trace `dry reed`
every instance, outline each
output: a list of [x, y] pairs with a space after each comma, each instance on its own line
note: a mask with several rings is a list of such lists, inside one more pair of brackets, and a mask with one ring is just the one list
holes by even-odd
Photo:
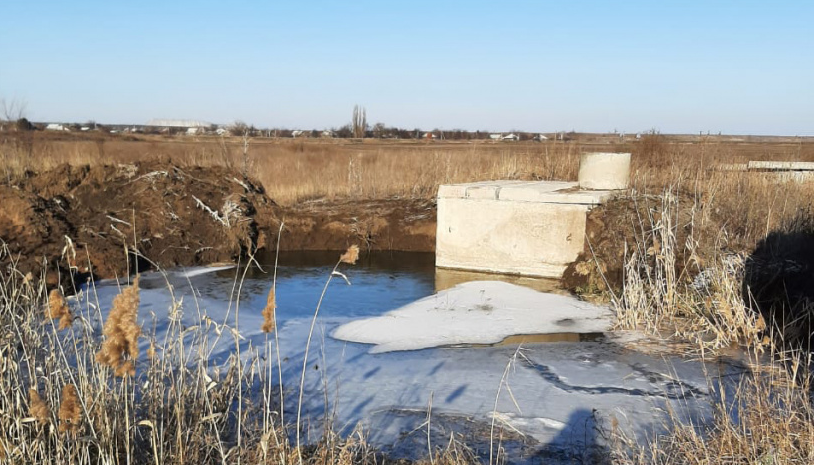
[[76, 387], [72, 384], [67, 384], [62, 388], [61, 400], [58, 415], [60, 421], [59, 428], [60, 432], [78, 433], [81, 422], [81, 408], [79, 399], [77, 394]]
[[[131, 285], [114, 298], [112, 307], [104, 326], [103, 333], [106, 337], [96, 357], [98, 362], [113, 369], [116, 376], [121, 377], [135, 375], [135, 362], [138, 358], [139, 351], [137, 339], [141, 333], [141, 329], [136, 321], [139, 304], [139, 276], [135, 277]], [[131, 358], [125, 361], [125, 355]]]
[[34, 417], [41, 425], [50, 422], [51, 412], [47, 404], [42, 399], [36, 389], [30, 388], [29, 391], [29, 416]]
[[339, 260], [343, 263], [354, 265], [357, 261], [359, 257], [359, 245], [352, 245], [342, 254]]
[[[55, 288], [49, 293], [48, 304], [48, 318], [53, 319], [51, 320], [59, 319], [59, 330], [63, 330], [71, 326], [73, 319], [70, 309], [62, 293], [59, 289]], [[29, 282], [25, 278], [24, 283]]]
[[261, 327], [262, 332], [269, 333], [275, 329], [276, 320], [275, 319], [276, 302], [275, 293], [275, 287], [273, 286], [268, 293], [266, 305], [262, 311], [262, 315], [264, 320]]

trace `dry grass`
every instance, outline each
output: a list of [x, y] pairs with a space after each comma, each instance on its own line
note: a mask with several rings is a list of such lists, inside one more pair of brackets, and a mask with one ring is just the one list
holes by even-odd
[[[74, 308], [59, 294], [48, 293], [43, 282], [12, 269], [0, 271], [0, 329], [11, 337], [0, 337], [0, 459], [12, 463], [246, 463], [373, 464], [385, 461], [359, 434], [342, 438], [329, 431], [317, 443], [299, 447], [280, 415], [284, 389], [274, 377], [273, 341], [267, 341], [264, 355], [232, 356], [226, 366], [216, 372], [205, 352], [214, 343], [210, 326], [216, 325], [223, 337], [240, 337], [225, 324], [202, 322], [200, 326], [182, 327], [180, 302], [173, 303], [167, 338], [159, 341], [153, 333], [141, 334], [134, 318], [139, 299], [136, 286], [125, 289], [115, 302], [101, 338], [98, 329], [103, 327], [98, 307]], [[744, 306], [739, 283], [746, 250], [799, 212], [813, 210], [813, 184], [781, 184], [767, 176], [712, 170], [716, 164], [745, 162], [750, 159], [813, 160], [813, 144], [735, 144], [706, 139], [691, 144], [659, 137], [639, 146], [571, 143], [519, 144], [458, 144], [321, 142], [253, 140], [249, 145], [249, 171], [278, 203], [291, 204], [314, 198], [346, 198], [433, 197], [439, 184], [494, 178], [531, 179], [576, 179], [579, 153], [586, 150], [633, 151], [632, 197], [641, 218], [632, 224], [639, 239], [627, 247], [623, 293], [613, 296], [621, 325], [663, 334], [670, 327], [675, 336], [694, 340], [705, 356], [738, 341], [758, 351], [771, 349], [757, 336], [765, 323]], [[813, 463], [813, 407], [802, 357], [794, 356], [787, 362], [765, 362], [739, 383], [734, 396], [721, 395], [714, 404], [715, 420], [709, 425], [692, 425], [674, 418], [667, 434], [648, 445], [636, 445], [621, 436], [612, 458], [621, 463]], [[5, 135], [0, 138], [0, 162], [7, 182], [20, 178], [26, 169], [41, 170], [62, 164], [128, 163], [167, 156], [187, 164], [240, 166], [244, 158], [239, 140], [145, 138], [134, 141], [108, 137], [94, 141], [33, 136], [26, 140]], [[432, 452], [429, 463], [460, 464], [477, 462], [467, 449], [457, 447]], [[137, 361], [139, 337], [149, 340], [149, 357]], [[274, 286], [268, 298], [265, 322], [275, 313]], [[59, 429], [79, 433], [66, 435], [42, 425], [59, 420]], [[341, 262], [354, 263], [357, 253], [349, 250]], [[259, 385], [266, 388], [260, 400], [251, 391]], [[60, 406], [55, 419], [48, 406]]]
[[[44, 279], [34, 281], [12, 268], [0, 270], [0, 327], [5, 335], [0, 340], [0, 463], [86, 464], [111, 463], [189, 464], [202, 463], [375, 465], [394, 462], [367, 443], [362, 431], [342, 438], [328, 427], [320, 439], [298, 447], [292, 441], [295, 426], [284, 419], [281, 413], [283, 387], [275, 374], [277, 345], [268, 340], [264, 349], [240, 354], [237, 349], [224, 365], [214, 365], [207, 350], [223, 337], [238, 345], [241, 336], [231, 325], [203, 318], [199, 324], [188, 326], [182, 324], [183, 303], [175, 299], [170, 310], [167, 337], [158, 338], [155, 331], [140, 332], [135, 328], [134, 311], [139, 301], [136, 279], [116, 297], [105, 323], [98, 302], [81, 307], [73, 300], [65, 299], [75, 322], [62, 332], [44, 309], [49, 301]], [[459, 443], [435, 452], [431, 463], [458, 464], [477, 463], [472, 454]], [[139, 358], [135, 343], [146, 338], [153, 354]], [[354, 262], [358, 251], [350, 248], [337, 263]], [[238, 301], [234, 297], [229, 305], [238, 313]], [[328, 279], [342, 275], [337, 269]], [[9, 253], [3, 243], [0, 254]], [[129, 376], [121, 377], [126, 365]], [[58, 408], [53, 414], [49, 404]]]
[[[746, 304], [746, 291], [742, 288], [748, 252], [757, 241], [774, 231], [788, 232], [791, 225], [813, 231], [813, 184], [781, 183], [774, 178], [750, 177], [740, 173], [719, 173], [706, 177], [695, 171], [694, 182], [681, 178], [666, 187], [657, 195], [634, 191], [631, 198], [640, 219], [632, 227], [640, 229], [625, 255], [623, 285], [620, 293], [610, 293], [620, 328], [639, 328], [669, 341], [685, 341], [689, 356], [698, 353], [702, 363], [709, 361], [724, 348], [738, 346], [749, 352], [754, 361], [749, 371], [732, 385], [722, 382], [711, 385], [713, 420], [707, 423], [694, 423], [671, 412], [664, 432], [648, 444], [637, 444], [619, 432], [614, 435], [613, 463], [630, 464], [722, 464], [745, 463], [772, 464], [809, 464], [814, 462], [814, 423], [812, 355], [800, 350], [790, 351], [791, 345], [770, 327], [758, 311]], [[809, 328], [797, 328], [796, 334], [809, 333]]]
[[680, 178], [694, 180], [696, 173], [708, 177], [708, 168], [720, 163], [744, 163], [751, 159], [776, 160], [813, 160], [813, 141], [784, 141], [732, 142], [722, 138], [669, 138], [657, 135], [643, 141], [623, 143], [590, 139], [567, 142], [551, 141], [543, 143], [439, 142], [398, 141], [288, 140], [257, 138], [249, 141], [246, 158], [242, 138], [192, 137], [167, 138], [156, 136], [122, 137], [74, 135], [0, 133], [0, 161], [7, 179], [19, 178], [27, 169], [37, 171], [52, 168], [65, 162], [74, 165], [112, 163], [132, 163], [142, 160], [171, 159], [180, 164], [203, 166], [229, 166], [242, 171], [246, 163], [248, 174], [261, 182], [272, 199], [284, 206], [316, 198], [336, 199], [341, 198], [379, 199], [392, 197], [433, 198], [439, 184], [491, 179], [511, 179], [576, 180], [579, 158], [583, 151], [629, 151], [633, 153], [633, 185], [653, 189], [671, 184]]
[[811, 374], [798, 364], [799, 356], [786, 364], [769, 366], [768, 362], [753, 365], [751, 372], [732, 384], [722, 381], [711, 386], [715, 399], [712, 406], [713, 418], [706, 424], [682, 418], [672, 410], [665, 426], [666, 432], [656, 437], [648, 444], [636, 444], [629, 438], [619, 433], [614, 433], [613, 464], [659, 464], [663, 465], [688, 464], [814, 464], [814, 414], [811, 391], [804, 386], [811, 385]]

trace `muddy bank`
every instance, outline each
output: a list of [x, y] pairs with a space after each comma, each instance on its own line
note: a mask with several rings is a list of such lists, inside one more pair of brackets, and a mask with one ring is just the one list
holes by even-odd
[[374, 251], [393, 250], [419, 252], [431, 252], [435, 251], [436, 231], [436, 204], [427, 200], [405, 199], [388, 200], [349, 200], [329, 202], [325, 201], [313, 201], [277, 210], [285, 225], [281, 239], [281, 250], [343, 250], [353, 244], [358, 244], [363, 251]]
[[281, 238], [281, 250], [340, 250], [357, 243], [364, 250], [434, 251], [435, 215], [434, 204], [427, 202], [396, 200], [333, 203], [315, 202], [281, 209], [257, 181], [245, 178], [235, 171], [219, 167], [182, 167], [169, 162], [154, 162], [92, 167], [63, 165], [50, 171], [31, 173], [15, 184], [0, 184], [0, 238], [8, 249], [0, 263], [4, 268], [14, 262], [21, 273], [40, 274], [45, 264], [48, 282], [64, 281], [70, 274], [108, 278], [155, 267], [192, 266], [235, 260], [257, 250], [274, 249], [282, 219], [285, 225]]

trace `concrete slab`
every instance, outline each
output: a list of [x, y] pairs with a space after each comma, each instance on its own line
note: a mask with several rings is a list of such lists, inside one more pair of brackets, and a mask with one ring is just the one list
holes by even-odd
[[576, 182], [548, 181], [537, 182], [521, 181], [492, 181], [486, 182], [441, 186], [438, 192], [436, 263], [438, 267], [466, 270], [559, 278], [569, 263], [573, 262], [584, 247], [586, 214], [589, 209], [613, 196], [615, 191], [588, 191], [580, 189]]
[[603, 203], [616, 191], [604, 190], [588, 190], [580, 189], [577, 182], [559, 181], [519, 181], [501, 180], [439, 186], [438, 199], [456, 198], [461, 199], [485, 199], [524, 202], [596, 205]]
[[748, 170], [789, 171], [814, 171], [814, 162], [788, 162], [766, 161], [748, 161]]
[[612, 189], [626, 189], [629, 183], [630, 165], [631, 153], [605, 152], [586, 152], [581, 154], [580, 164], [578, 176], [578, 180], [579, 184], [582, 188], [589, 189], [607, 190]]

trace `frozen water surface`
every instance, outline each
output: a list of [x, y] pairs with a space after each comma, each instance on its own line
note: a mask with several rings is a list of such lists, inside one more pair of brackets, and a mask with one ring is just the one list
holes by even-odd
[[[333, 277], [321, 309], [306, 374], [305, 413], [314, 420], [333, 414], [336, 429], [346, 433], [360, 425], [371, 442], [396, 455], [418, 458], [426, 453], [428, 435], [435, 444], [445, 445], [452, 433], [486, 457], [493, 422], [495, 439], [500, 429], [510, 461], [570, 462], [604, 448], [613, 421], [642, 440], [660, 430], [669, 409], [682, 419], [705, 420], [710, 414], [710, 385], [741, 370], [739, 364], [702, 365], [701, 361], [672, 356], [657, 357], [624, 348], [612, 336], [590, 341], [516, 345], [475, 346], [503, 341], [506, 336], [547, 332], [603, 332], [610, 326], [610, 311], [563, 295], [546, 294], [505, 282], [485, 281], [464, 283], [445, 290], [434, 286], [452, 281], [433, 265], [433, 254], [394, 254], [370, 256], [355, 266], [341, 268], [352, 284]], [[142, 275], [140, 319], [147, 332], [155, 322], [159, 339], [166, 330], [171, 298], [166, 279], [183, 303], [183, 325], [196, 325], [207, 319], [235, 327], [236, 294], [239, 302], [238, 325], [243, 355], [261, 350], [270, 338], [260, 331], [263, 307], [272, 284], [272, 266], [263, 266], [268, 273], [252, 270], [240, 281], [244, 269], [197, 268]], [[305, 344], [314, 308], [338, 254], [283, 255], [278, 269], [277, 312], [287, 414], [294, 412]], [[96, 295], [88, 288], [82, 298], [98, 299], [104, 317], [119, 287], [111, 281], [96, 284]], [[212, 344], [212, 361], [222, 363], [236, 349], [232, 337], [225, 336]], [[431, 427], [423, 426], [431, 408]], [[313, 427], [312, 438], [321, 433]]]

